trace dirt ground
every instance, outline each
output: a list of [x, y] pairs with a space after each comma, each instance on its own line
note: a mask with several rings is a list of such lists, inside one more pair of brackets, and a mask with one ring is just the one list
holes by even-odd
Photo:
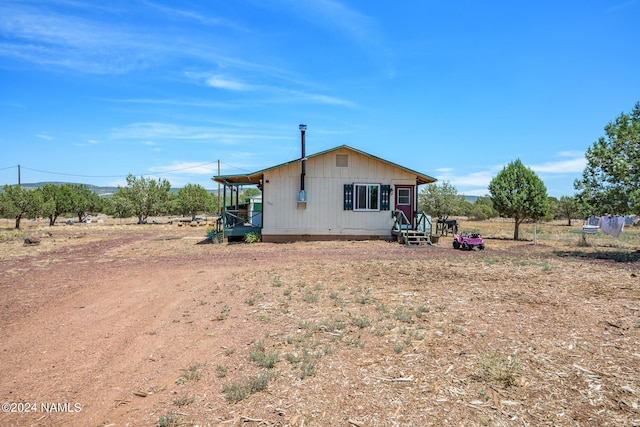
[[[487, 247], [485, 251], [454, 251], [448, 238], [431, 247], [413, 248], [381, 241], [271, 244], [204, 244], [205, 226], [95, 224], [26, 226], [20, 233], [4, 227], [0, 247], [0, 398], [3, 403], [1, 426], [487, 426], [640, 426], [640, 260], [633, 250], [620, 260], [613, 245], [586, 251], [576, 246], [577, 236], [561, 243], [514, 241], [485, 235]], [[40, 238], [40, 245], [24, 246], [25, 236]]]

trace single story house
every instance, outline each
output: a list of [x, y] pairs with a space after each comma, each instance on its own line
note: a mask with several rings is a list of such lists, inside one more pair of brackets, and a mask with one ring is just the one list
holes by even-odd
[[[430, 218], [426, 219], [424, 214], [417, 212], [419, 186], [436, 182], [434, 178], [345, 145], [304, 157], [298, 159], [249, 174], [214, 176], [213, 180], [223, 185], [225, 201], [229, 191], [232, 201], [230, 205], [225, 204], [220, 221], [221, 231], [225, 237], [237, 236], [250, 231], [259, 231], [264, 242], [286, 242], [304, 240], [361, 240], [382, 239], [391, 240], [410, 230], [418, 230], [431, 235]], [[259, 207], [260, 221], [239, 216], [234, 207], [240, 203], [236, 198], [234, 206], [233, 195], [239, 193], [238, 186], [255, 185], [262, 191]], [[259, 212], [252, 208], [252, 216]]]

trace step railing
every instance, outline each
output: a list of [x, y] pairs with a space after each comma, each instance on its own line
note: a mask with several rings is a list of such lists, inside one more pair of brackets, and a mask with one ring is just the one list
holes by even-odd
[[392, 217], [394, 221], [392, 228], [392, 230], [395, 230], [398, 234], [402, 236], [405, 244], [409, 246], [408, 232], [411, 228], [413, 226], [403, 211], [399, 210], [392, 210]]
[[424, 233], [430, 237], [432, 234], [432, 218], [423, 211], [418, 213], [416, 223], [416, 230], [420, 231]]
[[262, 211], [254, 211], [251, 216], [247, 217], [247, 212], [244, 210], [233, 210], [225, 209], [220, 217], [217, 218], [215, 228], [216, 237], [219, 242], [223, 239], [225, 230], [228, 230], [238, 226], [243, 226], [247, 224], [253, 224], [255, 219], [260, 218], [260, 224], [259, 226], [261, 229]]
[[417, 231], [422, 233], [429, 238], [427, 244], [431, 245], [432, 223], [431, 217], [424, 212], [421, 212], [416, 215], [416, 225], [413, 229], [413, 225], [404, 212], [400, 210], [392, 210], [392, 217], [394, 221], [392, 228], [397, 234], [403, 237], [404, 242], [407, 246], [411, 245], [411, 241], [409, 237], [412, 231]]

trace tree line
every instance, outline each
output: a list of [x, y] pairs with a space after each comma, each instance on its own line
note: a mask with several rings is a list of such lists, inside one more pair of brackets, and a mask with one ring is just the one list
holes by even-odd
[[[150, 216], [159, 215], [179, 215], [191, 217], [193, 221], [197, 215], [205, 213], [216, 214], [218, 210], [218, 196], [210, 193], [199, 184], [188, 184], [176, 193], [170, 193], [170, 183], [165, 179], [154, 179], [130, 175], [126, 177], [127, 186], [118, 186], [118, 192], [111, 197], [101, 198], [86, 185], [80, 184], [58, 184], [48, 183], [38, 189], [26, 189], [16, 185], [4, 185], [4, 192], [0, 194], [0, 216], [15, 219], [15, 228], [19, 228], [22, 218], [45, 217], [49, 219], [49, 225], [53, 226], [62, 215], [74, 215], [81, 223], [88, 215], [102, 213], [121, 218], [134, 216], [138, 218], [138, 223], [145, 223]], [[242, 197], [247, 197], [260, 192], [256, 189], [247, 189]]]
[[[469, 201], [467, 196], [459, 194], [456, 188], [449, 181], [445, 181], [440, 184], [429, 185], [419, 193], [419, 210], [428, 213], [432, 216], [445, 219], [450, 216], [465, 217], [473, 221], [482, 221], [503, 216], [505, 216], [494, 207], [494, 201], [490, 195], [478, 197], [473, 201]], [[576, 196], [563, 196], [559, 199], [548, 195], [548, 209], [540, 219], [546, 221], [566, 219], [570, 227], [572, 220], [584, 217], [578, 206]]]

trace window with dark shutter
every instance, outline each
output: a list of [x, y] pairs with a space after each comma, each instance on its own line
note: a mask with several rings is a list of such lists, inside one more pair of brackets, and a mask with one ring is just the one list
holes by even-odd
[[381, 185], [381, 199], [380, 210], [390, 210], [390, 192], [391, 186], [389, 185]]
[[353, 210], [353, 184], [344, 184], [344, 210]]

